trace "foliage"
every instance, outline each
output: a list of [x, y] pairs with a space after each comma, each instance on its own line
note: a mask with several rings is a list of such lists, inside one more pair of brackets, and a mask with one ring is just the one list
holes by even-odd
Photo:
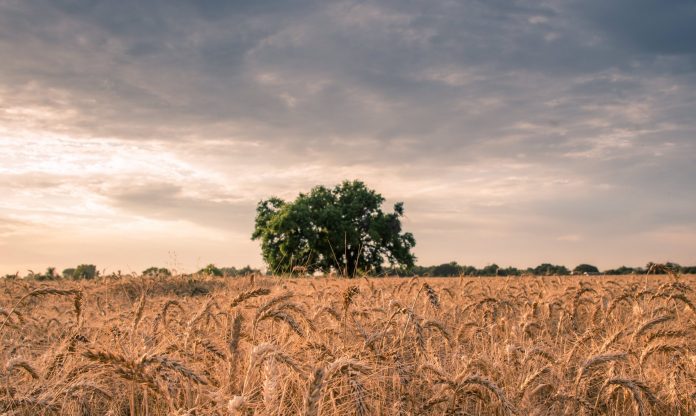
[[573, 274], [594, 274], [599, 273], [599, 269], [596, 266], [588, 264], [581, 264], [576, 266], [573, 270]]
[[308, 194], [301, 193], [292, 203], [274, 197], [258, 203], [255, 227], [252, 239], [261, 241], [262, 255], [271, 270], [277, 273], [291, 273], [294, 268], [301, 267], [311, 274], [318, 270], [327, 273], [335, 271], [343, 275], [354, 276], [359, 273], [381, 274], [386, 263], [398, 269], [408, 269], [414, 266], [415, 257], [410, 250], [416, 245], [412, 233], [402, 233], [400, 218], [404, 215], [403, 203], [395, 203], [393, 213], [384, 213], [381, 207], [385, 199], [359, 181], [345, 181], [331, 189], [321, 186], [314, 187]]
[[429, 276], [448, 277], [457, 276], [461, 275], [461, 266], [453, 261], [454, 262], [444, 263], [439, 265], [426, 267], [422, 266], [415, 266], [413, 269], [413, 274], [421, 276]]
[[624, 266], [622, 266], [618, 268], [605, 270], [603, 273], [607, 275], [627, 275], [631, 274], [644, 273], [644, 270], [640, 268], [635, 268]]
[[67, 278], [70, 279], [72, 278], [74, 274], [76, 269], [74, 268], [67, 268], [63, 270], [62, 273], [63, 278]]
[[679, 264], [671, 262], [667, 262], [662, 264], [655, 263], [650, 261], [645, 268], [645, 272], [648, 274], [658, 274], [679, 273], [683, 273], [682, 268]]
[[415, 266], [412, 270], [413, 274], [419, 276], [447, 277], [460, 276], [517, 276], [521, 275], [521, 271], [514, 267], [501, 268], [496, 263], [488, 265], [480, 270], [473, 266], [459, 265], [456, 261], [433, 266]]
[[160, 268], [153, 266], [143, 271], [142, 274], [144, 276], [149, 276], [153, 277], [162, 276], [171, 276], [171, 272], [169, 269], [165, 268]]
[[475, 267], [470, 265], [463, 265], [465, 266], [460, 266], [461, 268], [461, 275], [466, 276], [476, 276], [480, 275], [480, 271]]
[[221, 269], [217, 267], [213, 264], [210, 264], [198, 271], [198, 274], [202, 274], [206, 275], [219, 277], [223, 276], [223, 273]]
[[235, 277], [246, 276], [254, 274], [261, 274], [261, 271], [258, 269], [252, 268], [248, 265], [238, 269], [235, 267], [223, 267], [220, 269], [224, 277]]
[[[465, 276], [521, 276], [522, 274], [543, 276], [548, 275], [569, 275], [568, 269], [564, 266], [545, 263], [533, 268], [527, 268], [524, 272], [514, 267], [500, 268], [495, 263], [479, 269], [473, 266], [459, 265], [456, 261], [438, 265], [424, 266], [417, 265], [413, 267], [408, 275], [440, 277]], [[666, 274], [668, 270], [683, 274], [696, 274], [696, 266], [681, 266], [675, 263], [667, 263], [659, 265], [655, 263], [648, 263], [647, 268], [622, 266], [618, 268], [605, 270], [600, 274], [613, 275], [644, 274], [649, 270], [654, 274]], [[600, 273], [598, 267], [588, 264], [580, 264], [573, 269], [573, 274], [591, 274]], [[388, 270], [390, 275], [403, 275], [394, 270]]]
[[521, 276], [522, 272], [518, 269], [514, 267], [508, 267], [506, 268], [499, 268], [497, 271], [497, 275], [500, 276]]
[[541, 276], [556, 275], [569, 275], [570, 271], [564, 266], [560, 265], [555, 265], [548, 263], [544, 263], [532, 269], [528, 269], [528, 271], [535, 275]]
[[41, 274], [33, 274], [33, 272], [31, 277], [32, 277], [36, 280], [42, 281], [49, 280], [54, 280], [59, 277], [56, 271], [55, 267], [48, 267], [45, 273]]
[[71, 277], [76, 280], [83, 280], [81, 279], [89, 280], [94, 279], [98, 274], [96, 266], [92, 264], [81, 264], [76, 267], [73, 272]]

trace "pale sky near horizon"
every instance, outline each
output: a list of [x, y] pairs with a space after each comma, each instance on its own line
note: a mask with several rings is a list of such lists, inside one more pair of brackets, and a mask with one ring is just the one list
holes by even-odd
[[396, 200], [405, 202], [404, 229], [415, 234], [418, 262], [528, 267], [547, 262], [573, 266], [584, 261], [605, 268], [667, 260], [696, 266], [696, 2], [685, 0], [551, 0], [219, 1], [72, 1], [0, 0], [0, 274], [92, 263], [107, 271], [138, 272], [153, 264], [191, 272], [207, 264], [263, 267], [258, 243], [250, 240], [257, 201], [272, 195], [290, 199], [318, 184], [332, 186], [344, 179], [361, 179], [388, 199], [387, 210]]

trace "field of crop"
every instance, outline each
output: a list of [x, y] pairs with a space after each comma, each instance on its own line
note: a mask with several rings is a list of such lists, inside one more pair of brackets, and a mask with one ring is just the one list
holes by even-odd
[[561, 277], [414, 279], [350, 279], [249, 277], [236, 279], [174, 277], [158, 279], [106, 278], [96, 281], [25, 282], [20, 280], [0, 282], [0, 413], [23, 415], [226, 415], [233, 414], [292, 415], [513, 415], [692, 415], [696, 409], [696, 381], [694, 276], [650, 276], [620, 277]]

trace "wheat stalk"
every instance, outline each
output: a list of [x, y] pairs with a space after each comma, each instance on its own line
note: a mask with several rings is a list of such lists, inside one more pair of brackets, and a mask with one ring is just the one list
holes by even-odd
[[230, 308], [234, 308], [247, 300], [258, 297], [267, 295], [271, 293], [270, 289], [264, 288], [255, 289], [243, 292], [233, 299], [231, 303]]

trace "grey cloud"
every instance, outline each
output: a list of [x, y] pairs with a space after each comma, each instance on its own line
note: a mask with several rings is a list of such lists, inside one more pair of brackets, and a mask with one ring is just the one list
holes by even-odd
[[638, 52], [662, 55], [689, 55], [696, 58], [696, 24], [696, 5], [688, 0], [670, 0], [666, 1], [652, 0], [627, 1], [623, 0], [607, 2], [599, 0], [577, 2], [575, 6], [594, 26], [600, 29], [609, 39], [621, 46], [628, 46]]
[[[591, 95], [594, 100], [622, 93], [628, 100], [639, 87], [613, 82], [610, 89], [588, 83], [567, 91], [575, 75], [612, 68], [622, 53], [605, 45], [580, 45], [587, 29], [573, 21], [561, 4], [528, 2], [515, 3], [470, 1], [459, 3], [437, 2], [283, 3], [263, 2], [253, 8], [214, 2], [141, 3], [69, 2], [62, 7], [47, 3], [42, 6], [19, 3], [4, 15], [5, 34], [21, 33], [33, 40], [15, 63], [1, 75], [21, 84], [30, 77], [45, 87], [63, 88], [79, 113], [73, 128], [141, 139], [151, 137], [175, 139], [184, 136], [232, 136], [237, 126], [260, 128], [264, 141], [300, 151], [314, 148], [327, 156], [342, 152], [325, 151], [327, 137], [338, 136], [351, 141], [368, 135], [376, 140], [363, 146], [373, 153], [391, 153], [391, 142], [404, 137], [427, 141], [430, 151], [445, 154], [500, 135], [497, 126], [509, 126], [539, 113], [568, 122], [539, 103], [568, 93], [574, 100]], [[479, 77], [467, 85], [452, 85], [423, 77], [423, 73], [442, 71], [472, 72]], [[257, 78], [267, 73], [278, 75], [275, 85], [262, 85]], [[544, 40], [545, 34], [562, 32], [557, 40]], [[486, 110], [486, 102], [497, 101], [498, 105]], [[407, 155], [414, 158], [423, 153], [419, 150]], [[570, 117], [582, 116], [575, 111]]]
[[[11, 236], [21, 229], [21, 228], [30, 226], [30, 224], [24, 221], [15, 220], [10, 218], [0, 217], [0, 236], [3, 237]], [[0, 245], [2, 245], [3, 241], [0, 241]]]
[[184, 220], [205, 226], [222, 230], [251, 235], [255, 203], [228, 197], [220, 198], [213, 200], [209, 197], [186, 196], [180, 186], [163, 183], [153, 183], [122, 189], [112, 189], [106, 195], [114, 206], [132, 214], [173, 221], [178, 220]]
[[64, 184], [69, 181], [70, 178], [53, 175], [45, 173], [29, 173], [27, 174], [18, 174], [0, 175], [4, 183], [0, 185], [0, 189], [4, 188], [11, 191], [18, 189], [50, 189]]
[[[111, 136], [125, 142], [158, 140], [184, 158], [203, 160], [223, 172], [226, 163], [282, 171], [317, 167], [385, 170], [405, 181], [463, 187], [463, 179], [455, 175], [478, 175], [461, 167], [492, 166], [491, 182], [506, 176], [528, 174], [538, 183], [553, 179], [581, 184], [574, 188], [559, 187], [559, 194], [530, 186], [529, 195], [516, 205], [502, 197], [467, 204], [461, 214], [479, 218], [487, 215], [505, 224], [542, 221], [546, 217], [550, 231], [560, 223], [595, 228], [613, 225], [618, 232], [694, 223], [693, 215], [681, 208], [694, 203], [695, 153], [696, 43], [694, 7], [690, 1], [7, 1], [0, 4], [0, 123], [92, 139]], [[190, 186], [156, 184], [136, 189], [108, 189], [105, 194], [119, 208], [157, 218], [184, 218], [211, 227], [223, 226], [247, 232], [253, 219], [253, 203], [223, 194], [217, 199], [196, 196]], [[446, 205], [415, 201], [415, 217], [424, 220], [423, 229], [441, 229], [441, 223], [426, 216]], [[252, 180], [269, 193], [315, 182], [323, 178], [287, 178], [290, 182], [262, 184], [265, 176]], [[629, 203], [632, 215], [621, 215], [622, 206]], [[16, 108], [32, 108], [35, 111], [23, 116]], [[476, 222], [462, 222], [461, 228], [475, 227]], [[240, 149], [225, 144], [254, 144]], [[562, 195], [563, 188], [581, 195]]]

